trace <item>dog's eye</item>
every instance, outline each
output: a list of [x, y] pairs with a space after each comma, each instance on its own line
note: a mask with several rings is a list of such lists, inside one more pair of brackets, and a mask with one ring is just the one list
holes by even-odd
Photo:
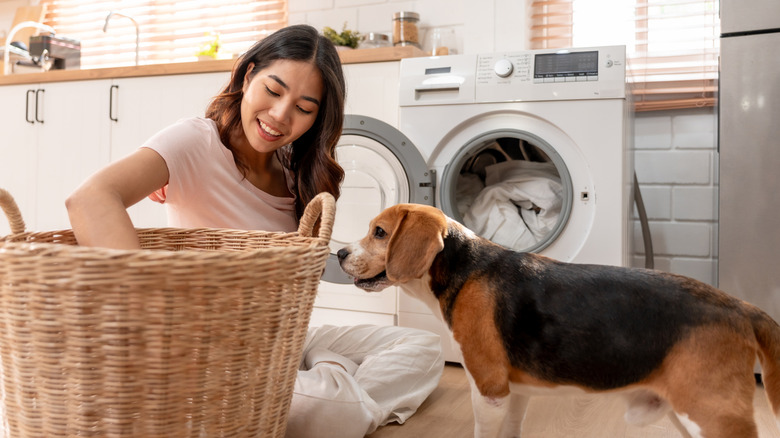
[[386, 236], [386, 232], [380, 227], [376, 227], [374, 231], [374, 237], [380, 239], [384, 238]]

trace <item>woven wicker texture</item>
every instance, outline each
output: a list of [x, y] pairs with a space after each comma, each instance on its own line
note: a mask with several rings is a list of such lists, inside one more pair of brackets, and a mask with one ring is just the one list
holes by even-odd
[[[274, 233], [218, 229], [137, 229], [143, 250], [115, 250], [77, 246], [72, 230], [49, 232], [19, 232], [0, 238], [0, 357], [3, 411], [2, 436], [15, 437], [283, 437], [293, 388], [316, 292], [329, 252], [328, 247], [335, 211], [334, 197], [323, 192], [309, 204], [296, 233]], [[11, 197], [0, 189], [0, 202], [10, 221], [22, 215], [8, 214]]]

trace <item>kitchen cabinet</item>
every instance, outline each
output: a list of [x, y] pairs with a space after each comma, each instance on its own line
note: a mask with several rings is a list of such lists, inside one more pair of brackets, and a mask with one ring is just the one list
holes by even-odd
[[0, 88], [0, 100], [4, 103], [2, 111], [2, 129], [5, 139], [0, 156], [0, 184], [10, 191], [19, 204], [28, 229], [37, 231], [69, 228], [69, 222], [64, 204], [65, 198], [88, 176], [109, 162], [109, 125], [99, 123], [100, 116], [108, 110], [108, 86], [109, 80], [5, 86]]
[[[35, 88], [27, 85], [0, 86], [0, 131], [3, 137], [0, 148], [0, 186], [10, 192], [14, 197], [22, 213], [28, 228], [31, 228], [35, 207], [35, 170], [36, 148], [32, 140], [34, 133], [34, 124], [28, 122], [30, 116], [34, 117], [34, 96]], [[4, 216], [0, 221], [0, 235], [6, 235], [11, 231], [7, 221]], [[31, 103], [33, 108], [25, 108]]]
[[45, 93], [38, 101], [37, 111], [41, 116], [36, 118], [37, 142], [36, 230], [66, 229], [71, 227], [65, 207], [65, 198], [88, 177], [101, 168], [108, 164], [110, 157], [108, 125], [99, 122], [106, 114], [108, 108], [107, 79], [99, 81], [78, 81], [63, 83], [50, 83], [40, 87]]
[[[160, 76], [114, 79], [110, 87], [110, 110], [105, 117], [111, 128], [111, 161], [115, 161], [132, 153], [142, 145], [154, 134], [180, 119], [197, 116], [203, 116], [210, 100], [221, 91], [231, 77], [229, 72]], [[146, 198], [128, 210], [135, 227], [162, 227], [167, 225], [166, 213], [163, 206]]]
[[[71, 228], [64, 203], [68, 195], [96, 170], [133, 152], [155, 133], [181, 118], [204, 115], [209, 102], [229, 80], [230, 72], [56, 82], [0, 86], [0, 119], [4, 139], [0, 153], [0, 186], [10, 191], [19, 205], [28, 229], [38, 231]], [[160, 205], [146, 199], [128, 209], [136, 227], [158, 227], [166, 225], [165, 210]], [[0, 236], [11, 231], [4, 219], [0, 224]]]

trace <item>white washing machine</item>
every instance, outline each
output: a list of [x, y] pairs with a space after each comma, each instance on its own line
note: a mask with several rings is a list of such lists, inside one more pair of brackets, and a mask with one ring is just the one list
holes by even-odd
[[[419, 150], [428, 167], [436, 173], [435, 205], [452, 217], [500, 244], [522, 251], [532, 251], [566, 262], [607, 264], [628, 266], [631, 252], [630, 219], [633, 207], [633, 168], [631, 106], [625, 80], [625, 50], [624, 46], [564, 49], [405, 59], [400, 62], [399, 128]], [[404, 294], [399, 295], [398, 325], [424, 328], [447, 336], [447, 330], [420, 302]], [[446, 346], [446, 360], [459, 361], [458, 353]], [[556, 197], [546, 208], [540, 208], [552, 194]], [[514, 190], [529, 181], [528, 190]], [[544, 224], [534, 223], [544, 214]]]

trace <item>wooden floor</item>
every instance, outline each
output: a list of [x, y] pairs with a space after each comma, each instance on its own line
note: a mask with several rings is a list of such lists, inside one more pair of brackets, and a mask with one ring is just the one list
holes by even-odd
[[[669, 420], [665, 418], [656, 424], [641, 428], [627, 425], [623, 420], [625, 405], [620, 397], [613, 395], [591, 395], [575, 397], [535, 397], [531, 399], [523, 430], [523, 438], [680, 438], [679, 434]], [[367, 438], [473, 438], [473, 415], [471, 410], [470, 389], [462, 367], [448, 364], [445, 368], [440, 384], [413, 416], [402, 425], [394, 423], [381, 427]], [[760, 385], [755, 394], [754, 403], [760, 438], [780, 438], [780, 434], [770, 410], [763, 389]]]

